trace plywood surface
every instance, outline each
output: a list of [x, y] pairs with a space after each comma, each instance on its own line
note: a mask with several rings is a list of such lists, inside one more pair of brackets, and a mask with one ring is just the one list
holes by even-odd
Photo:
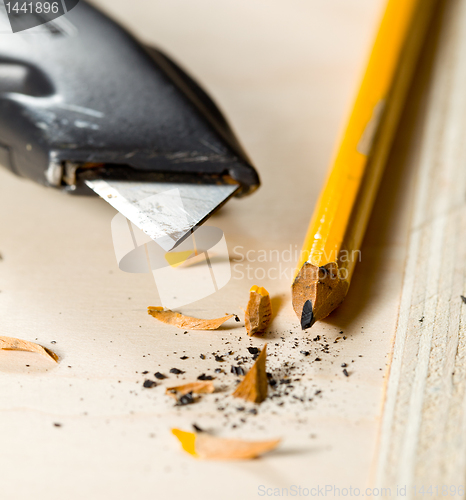
[[[385, 384], [386, 365], [396, 325], [407, 247], [414, 170], [405, 166], [405, 135], [400, 140], [383, 185], [348, 299], [339, 311], [307, 333], [301, 333], [289, 299], [292, 270], [342, 122], [352, 99], [383, 2], [369, 0], [243, 1], [96, 1], [145, 40], [164, 48], [204, 83], [225, 111], [261, 174], [263, 185], [251, 198], [232, 201], [210, 222], [224, 230], [233, 262], [232, 281], [215, 295], [184, 308], [184, 313], [207, 318], [236, 312], [242, 320], [251, 284], [264, 285], [271, 293], [277, 313], [271, 328], [262, 338], [248, 339], [242, 322], [229, 321], [221, 331], [187, 333], [162, 324], [146, 314], [147, 305], [160, 305], [152, 276], [126, 274], [117, 269], [109, 226], [115, 210], [99, 199], [69, 197], [0, 172], [0, 252], [0, 334], [34, 340], [55, 351], [61, 358], [57, 367], [32, 354], [0, 352], [0, 416], [3, 430], [0, 457], [2, 498], [66, 498], [70, 499], [185, 498], [255, 498], [262, 488], [367, 487], [370, 483]], [[174, 425], [189, 430], [193, 423], [229, 438], [283, 438], [278, 451], [252, 462], [200, 462], [183, 453], [169, 430]], [[237, 380], [229, 370], [236, 356], [249, 356], [244, 366], [253, 364], [247, 346], [261, 347], [269, 342], [269, 369], [276, 379], [293, 378], [292, 389], [278, 383], [281, 396], [265, 401], [255, 415], [229, 396]], [[222, 367], [226, 373], [215, 374], [220, 392], [188, 407], [175, 408], [163, 388]], [[167, 374], [172, 366], [186, 371], [183, 376], [172, 375], [153, 389], [143, 389], [142, 382], [157, 370]], [[349, 378], [343, 375], [341, 363], [348, 363]], [[225, 362], [216, 362], [213, 353], [223, 354]]]

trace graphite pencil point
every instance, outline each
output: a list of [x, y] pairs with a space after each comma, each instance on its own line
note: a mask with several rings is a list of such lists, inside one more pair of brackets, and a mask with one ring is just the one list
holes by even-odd
[[310, 328], [314, 323], [314, 318], [312, 302], [311, 300], [307, 300], [304, 305], [302, 310], [301, 321], [301, 326], [303, 330]]

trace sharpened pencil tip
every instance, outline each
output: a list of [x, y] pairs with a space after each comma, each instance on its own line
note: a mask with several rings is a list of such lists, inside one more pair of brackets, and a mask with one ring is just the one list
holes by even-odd
[[315, 321], [314, 318], [312, 301], [311, 300], [307, 300], [304, 305], [302, 310], [301, 319], [301, 324], [302, 330], [308, 329], [309, 328], [313, 325]]

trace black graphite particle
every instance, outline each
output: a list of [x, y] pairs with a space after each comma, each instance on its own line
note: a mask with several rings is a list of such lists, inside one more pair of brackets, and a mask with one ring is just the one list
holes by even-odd
[[156, 379], [162, 380], [168, 377], [165, 376], [165, 375], [159, 372], [156, 372], [154, 375]]
[[236, 375], [245, 375], [245, 373], [244, 369], [240, 366], [233, 366], [232, 364], [230, 372]]
[[200, 427], [195, 423], [193, 423], [192, 426], [195, 432], [199, 433], [204, 432], [205, 432], [204, 429], [203, 429]]
[[217, 368], [213, 371], [216, 373], [221, 373], [224, 371], [220, 368]]
[[188, 356], [184, 356], [180, 357], [181, 360], [185, 360], [188, 359]]
[[268, 382], [271, 387], [273, 387], [277, 384], [276, 380], [272, 379], [271, 378]]
[[144, 375], [149, 373], [149, 371], [145, 370], [147, 371], [140, 372], [143, 374], [144, 374]]
[[321, 361], [321, 358], [317, 358], [319, 357], [315, 358], [315, 361]]
[[200, 354], [200, 359], [205, 360], [206, 358], [206, 357], [204, 354]]
[[219, 362], [223, 362], [225, 361], [223, 357], [224, 356], [219, 355], [215, 355], [215, 361]]
[[291, 383], [291, 379], [288, 379], [284, 378], [280, 380], [280, 384], [289, 384]]
[[466, 305], [466, 297], [462, 295], [461, 294], [461, 298], [464, 304], [465, 303]]
[[199, 380], [213, 380], [214, 378], [213, 376], [209, 375], [207, 375], [203, 373], [203, 374], [200, 375], [196, 378]]
[[254, 355], [259, 353], [260, 352], [258, 348], [256, 347], [248, 347], [248, 350], [251, 355]]
[[143, 387], [146, 388], [153, 388], [157, 386], [157, 383], [154, 381], [147, 379], [146, 379], [143, 384]]
[[347, 366], [347, 364], [346, 363], [342, 363], [341, 366], [342, 368], [346, 368]]
[[345, 369], [347, 368], [343, 369], [343, 374], [347, 377], [349, 377], [349, 374], [347, 370]]
[[236, 322], [240, 322], [240, 318], [239, 317], [235, 315], [235, 320]]
[[62, 427], [62, 424], [60, 423], [54, 423], [54, 425], [53, 423], [54, 427]]
[[184, 374], [185, 372], [179, 369], [175, 368], [171, 368], [170, 371], [170, 373], [176, 374], [176, 375], [180, 374]]
[[309, 356], [310, 354], [310, 352], [308, 351], [303, 350], [299, 352], [305, 356]]
[[176, 406], [182, 406], [186, 405], [193, 404], [195, 401], [193, 397], [193, 393], [191, 392], [188, 393], [184, 395], [179, 398], [176, 404]]

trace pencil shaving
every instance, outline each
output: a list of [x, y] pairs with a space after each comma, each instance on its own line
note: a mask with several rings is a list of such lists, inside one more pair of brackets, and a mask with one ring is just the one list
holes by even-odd
[[234, 397], [241, 398], [247, 401], [255, 403], [261, 403], [266, 399], [268, 390], [268, 384], [266, 372], [266, 352], [267, 344], [265, 344], [260, 354], [255, 363], [235, 390], [233, 394]]
[[172, 429], [172, 433], [178, 438], [184, 450], [196, 458], [211, 460], [230, 460], [253, 459], [267, 452], [274, 450], [280, 442], [280, 439], [264, 441], [245, 441], [241, 440], [220, 438], [204, 433], [199, 434], [183, 431], [179, 429]]
[[208, 394], [214, 392], [214, 386], [212, 381], [200, 381], [198, 382], [194, 382], [172, 387], [168, 387], [166, 390], [166, 394], [173, 397], [177, 398], [182, 396], [191, 392], [197, 394]]
[[150, 306], [147, 313], [163, 323], [175, 326], [181, 329], [200, 330], [213, 330], [218, 329], [221, 325], [234, 316], [235, 315], [227, 315], [221, 318], [211, 319], [202, 319], [186, 316], [170, 310], [165, 310], [161, 307], [152, 307]]
[[271, 322], [272, 318], [272, 308], [270, 296], [267, 290], [263, 287], [253, 286], [250, 290], [250, 294], [248, 303], [245, 314], [245, 324], [248, 335], [251, 336], [263, 332]]
[[1, 336], [0, 339], [0, 349], [5, 350], [10, 350], [25, 351], [30, 352], [37, 353], [43, 356], [56, 362], [58, 362], [58, 356], [52, 351], [38, 344], [20, 339], [9, 337], [5, 337]]

